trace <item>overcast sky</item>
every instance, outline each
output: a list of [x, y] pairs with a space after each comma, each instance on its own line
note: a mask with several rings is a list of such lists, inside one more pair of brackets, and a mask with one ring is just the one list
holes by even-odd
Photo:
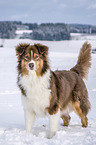
[[0, 0], [0, 21], [4, 21], [9, 20], [13, 21], [13, 20], [25, 22], [29, 22], [34, 23], [34, 22], [38, 23], [55, 22], [74, 23], [89, 24], [96, 25], [96, 0]]

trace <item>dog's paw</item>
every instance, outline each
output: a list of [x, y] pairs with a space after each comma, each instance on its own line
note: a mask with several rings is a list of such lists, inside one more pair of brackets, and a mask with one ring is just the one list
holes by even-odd
[[52, 139], [53, 137], [54, 135], [55, 137], [56, 132], [53, 132], [49, 133], [49, 134], [47, 138], [49, 139]]

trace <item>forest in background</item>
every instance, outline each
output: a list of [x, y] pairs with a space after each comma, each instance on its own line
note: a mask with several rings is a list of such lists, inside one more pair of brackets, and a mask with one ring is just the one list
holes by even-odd
[[73, 24], [57, 23], [44, 23], [40, 24], [34, 23], [23, 23], [20, 21], [0, 21], [0, 38], [5, 39], [15, 39], [17, 36], [16, 31], [19, 30], [32, 30], [32, 32], [28, 33], [27, 32], [27, 31], [22, 34], [19, 38], [21, 39], [25, 39], [40, 40], [55, 41], [66, 40], [70, 40], [70, 33], [81, 33], [92, 34], [96, 33], [96, 26], [89, 25], [77, 24]]

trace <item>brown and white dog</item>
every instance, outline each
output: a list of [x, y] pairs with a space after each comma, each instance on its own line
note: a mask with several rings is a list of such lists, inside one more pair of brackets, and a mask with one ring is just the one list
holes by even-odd
[[51, 71], [48, 60], [48, 47], [40, 44], [36, 44], [32, 45], [24, 43], [25, 44], [19, 44], [16, 48], [16, 53], [18, 60], [18, 85], [21, 90], [22, 96], [22, 100], [24, 108], [25, 119], [26, 129], [30, 133], [35, 119], [35, 116], [39, 116], [41, 117], [47, 115], [48, 115], [50, 122], [50, 134], [49, 138], [53, 137], [58, 129], [59, 125], [59, 121], [60, 117], [62, 118], [64, 122], [64, 126], [68, 126], [69, 124], [70, 118], [69, 113], [74, 110], [81, 119], [82, 125], [83, 127], [87, 127], [88, 123], [87, 122], [87, 115], [90, 108], [90, 103], [88, 99], [88, 93], [85, 85], [83, 79], [87, 77], [88, 70], [91, 64], [90, 62], [91, 58], [91, 45], [86, 42], [85, 42], [81, 49], [78, 59], [77, 63], [73, 68], [68, 71], [54, 71], [56, 72]]

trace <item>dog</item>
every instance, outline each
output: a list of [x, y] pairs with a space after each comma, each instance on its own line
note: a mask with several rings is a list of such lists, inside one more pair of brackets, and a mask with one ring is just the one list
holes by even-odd
[[16, 54], [18, 62], [17, 68], [18, 72], [18, 78], [17, 83], [21, 91], [22, 95], [22, 102], [24, 107], [25, 123], [27, 132], [31, 132], [34, 121], [36, 116], [42, 117], [47, 115], [49, 118], [49, 138], [51, 138], [55, 135], [57, 130], [58, 130], [60, 117], [63, 119], [64, 125], [64, 126], [68, 126], [71, 118], [69, 114], [71, 111], [75, 111], [76, 114], [81, 118], [82, 126], [83, 127], [87, 127], [88, 123], [87, 115], [91, 105], [88, 99], [88, 93], [85, 84], [83, 80], [87, 77], [88, 71], [91, 65], [91, 45], [87, 42], [85, 42], [81, 48], [77, 63], [75, 66], [68, 71], [64, 70], [60, 71], [57, 71], [57, 70], [53, 72], [50, 68], [49, 62], [48, 59], [48, 47], [39, 43], [32, 45], [24, 43], [17, 45], [16, 50]]

